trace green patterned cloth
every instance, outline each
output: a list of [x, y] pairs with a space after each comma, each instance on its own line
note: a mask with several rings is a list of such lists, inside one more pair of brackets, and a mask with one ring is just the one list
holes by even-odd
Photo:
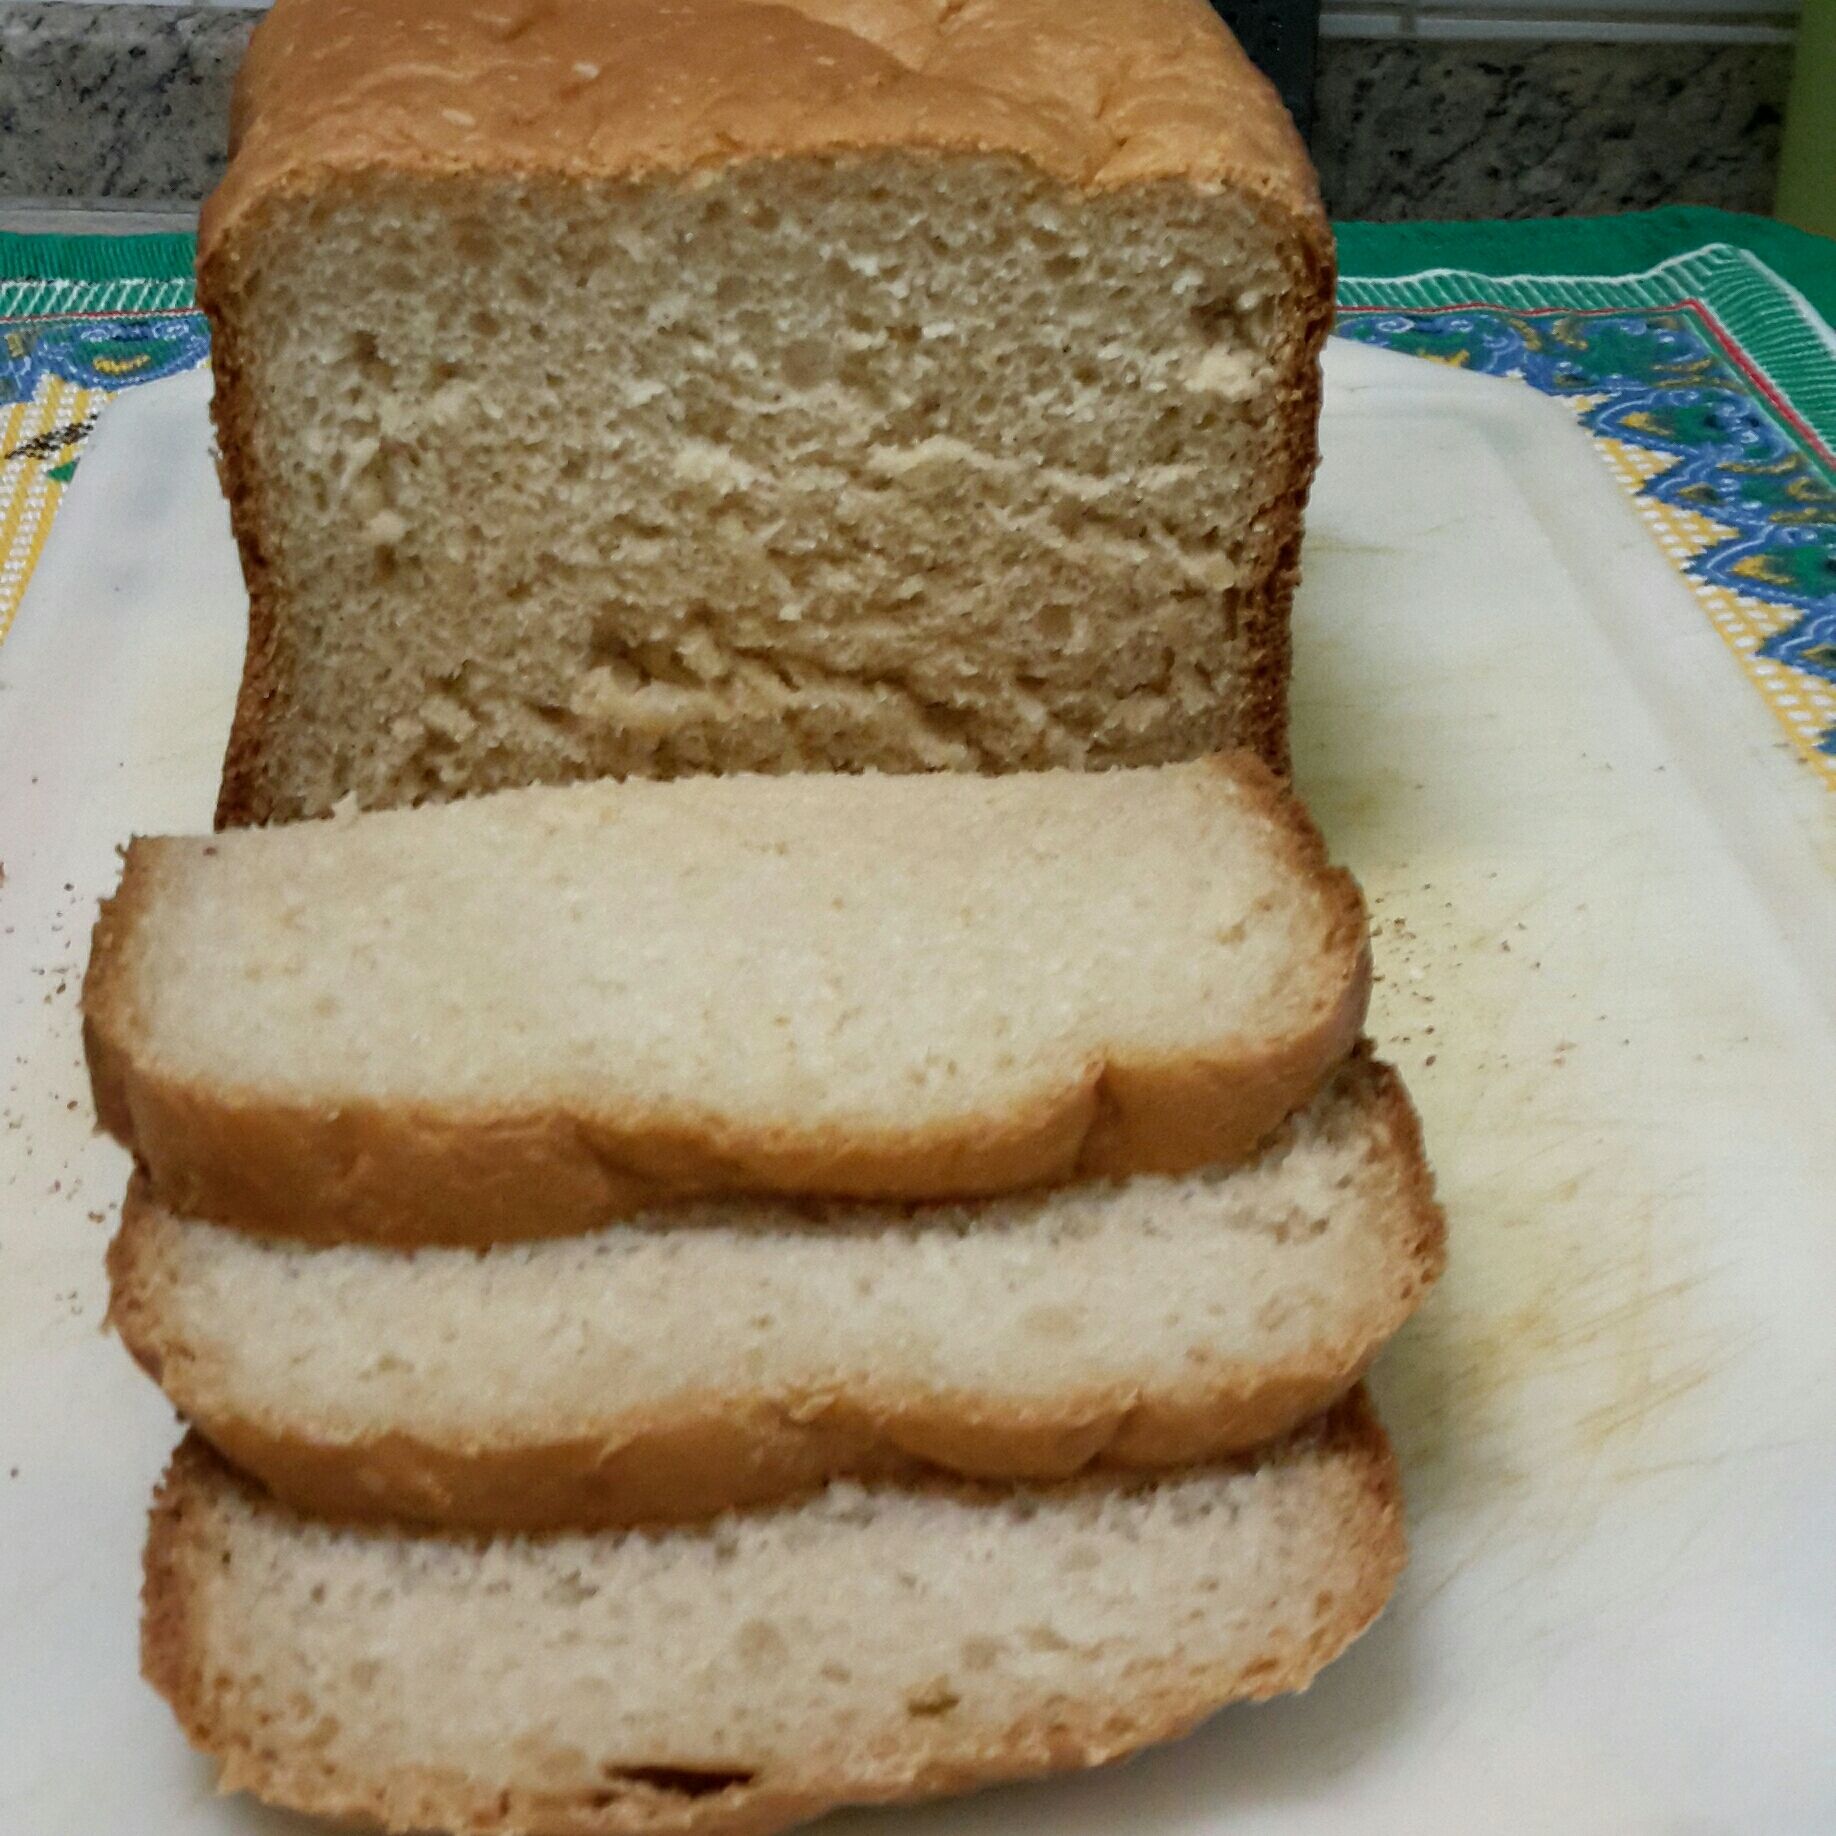
[[1572, 408], [1646, 522], [1806, 765], [1836, 791], [1836, 337], [1836, 244], [1765, 220], [1695, 209], [1551, 222], [1340, 226], [1339, 335], [1442, 363], [1518, 379]]
[[1338, 224], [1342, 306], [1450, 305], [1478, 279], [1487, 303], [1520, 307], [1630, 308], [1671, 306], [1689, 292], [1713, 303], [1717, 316], [1738, 346], [1764, 370], [1827, 448], [1836, 447], [1836, 350], [1830, 328], [1836, 324], [1836, 242], [1762, 218], [1703, 208], [1675, 208], [1615, 217], [1503, 222]]

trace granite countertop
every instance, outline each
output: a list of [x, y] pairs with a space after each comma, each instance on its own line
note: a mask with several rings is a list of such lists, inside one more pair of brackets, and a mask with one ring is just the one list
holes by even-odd
[[229, 88], [259, 13], [245, 8], [178, 5], [68, 4], [60, 0], [16, 0], [0, 6], [0, 197], [57, 200], [104, 198], [160, 203], [196, 201], [213, 186], [224, 162]]
[[[1683, 201], [1760, 212], [1770, 209], [1790, 51], [1784, 44], [1333, 38], [1319, 44], [1313, 148], [1330, 211], [1341, 218], [1475, 217], [1600, 213]], [[17, 1], [0, 6], [0, 200], [127, 200], [184, 207], [204, 196], [222, 169], [230, 84], [258, 13], [250, 8]]]

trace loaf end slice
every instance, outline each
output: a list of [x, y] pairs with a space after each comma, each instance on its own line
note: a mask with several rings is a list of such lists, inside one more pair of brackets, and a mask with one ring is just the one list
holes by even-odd
[[1395, 1073], [1361, 1053], [1244, 1169], [1104, 1182], [956, 1207], [810, 1206], [782, 1200], [702, 1202], [584, 1235], [485, 1249], [301, 1245], [171, 1215], [135, 1184], [110, 1253], [111, 1321], [132, 1353], [219, 1451], [290, 1504], [319, 1514], [495, 1529], [579, 1528], [689, 1519], [796, 1494], [838, 1475], [1062, 1479], [1088, 1466], [1157, 1469], [1221, 1457], [1283, 1434], [1346, 1391], [1438, 1278], [1444, 1237], [1412, 1109]]
[[1359, 893], [1264, 766], [1243, 753], [1176, 766], [1100, 773], [758, 777], [588, 784], [268, 830], [136, 842], [98, 925], [83, 1008], [98, 1113], [138, 1154], [159, 1197], [177, 1212], [315, 1240], [484, 1242], [589, 1229], [651, 1204], [770, 1191], [850, 1199], [955, 1200], [1061, 1181], [1240, 1162], [1318, 1088], [1355, 1042], [1368, 995], [1368, 940]]
[[891, 1803], [1106, 1762], [1182, 1733], [1225, 1704], [1301, 1689], [1381, 1611], [1403, 1563], [1404, 1542], [1393, 1457], [1361, 1394], [1250, 1465], [1190, 1469], [1148, 1485], [1086, 1481], [1028, 1492], [833, 1487], [803, 1504], [684, 1530], [478, 1541], [332, 1526], [294, 1514], [241, 1483], [196, 1440], [181, 1448], [156, 1500], [146, 1555], [142, 1664], [194, 1744], [218, 1761], [221, 1784], [292, 1808], [391, 1828], [577, 1836], [632, 1832], [769, 1832], [844, 1803]]
[[442, 0], [281, 0], [261, 21], [237, 88], [235, 154], [200, 224], [199, 301], [211, 320], [217, 442], [252, 608], [246, 670], [222, 782], [221, 822], [262, 822], [591, 776], [827, 768], [1000, 770], [1155, 763], [1242, 744], [1285, 758], [1288, 609], [1316, 443], [1320, 350], [1332, 314], [1332, 242], [1305, 150], [1275, 95], [1203, 0], [1064, 7], [1047, 0], [804, 0], [768, 6], [721, 0], [559, 0], [504, 15]]

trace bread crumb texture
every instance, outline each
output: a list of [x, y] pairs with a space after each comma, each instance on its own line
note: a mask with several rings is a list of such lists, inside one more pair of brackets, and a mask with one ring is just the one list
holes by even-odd
[[1235, 1452], [1287, 1431], [1340, 1395], [1438, 1277], [1443, 1236], [1412, 1111], [1395, 1075], [1361, 1055], [1246, 1169], [1083, 1185], [967, 1206], [824, 1206], [793, 1200], [693, 1204], [577, 1236], [484, 1250], [313, 1248], [171, 1215], [136, 1188], [110, 1256], [112, 1321], [131, 1350], [218, 1448], [293, 1504], [329, 1513], [511, 1530], [681, 1520], [801, 1492], [839, 1473], [1061, 1478], [1092, 1464], [1157, 1469]]
[[1083, 1175], [1178, 1172], [1245, 1159], [1352, 1049], [1363, 1013], [1368, 962], [1362, 904], [1300, 811], [1251, 755], [1102, 773], [739, 776], [517, 790], [440, 807], [132, 845], [121, 890], [103, 911], [85, 992], [86, 1034], [103, 1120], [133, 1146], [175, 1211], [304, 1236], [486, 1241], [593, 1227], [647, 1202], [751, 1191], [903, 1200], [978, 1196]]
[[213, 320], [219, 441], [252, 600], [252, 645], [220, 813], [230, 822], [426, 800], [530, 781], [708, 770], [1008, 768], [1160, 762], [1243, 743], [1284, 758], [1286, 623], [1330, 296], [1330, 243], [1303, 152], [1276, 99], [1200, 0], [1076, 10], [1016, 0], [454, 6], [445, 0], [281, 0], [259, 30], [239, 91], [237, 154], [202, 227], [200, 295]]
[[467, 1832], [768, 1831], [845, 1802], [884, 1802], [1099, 1762], [1182, 1732], [1224, 1703], [1302, 1687], [1381, 1610], [1404, 1552], [1391, 1454], [1360, 1398], [1247, 1466], [1194, 1468], [1150, 1486], [1090, 1482], [1015, 1492], [887, 1490], [839, 1484], [800, 1505], [683, 1530], [467, 1540], [340, 1528], [296, 1516], [247, 1489], [194, 1442], [180, 1453], [160, 1495], [148, 1544], [143, 1659], [194, 1742], [218, 1759], [223, 1785], [321, 1814]]

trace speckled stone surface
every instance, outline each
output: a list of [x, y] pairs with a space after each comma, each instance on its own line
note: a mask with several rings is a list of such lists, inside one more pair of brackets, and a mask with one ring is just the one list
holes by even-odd
[[0, 6], [0, 198], [76, 199], [98, 197], [157, 202], [195, 200], [213, 187], [224, 160], [229, 88], [257, 14], [243, 9], [176, 6], [58, 4], [55, 0], [8, 0]]
[[[1776, 45], [1327, 39], [1320, 44], [1313, 147], [1333, 215], [1379, 219], [1598, 213], [1684, 202], [1766, 212], [1770, 208], [1790, 50]], [[61, 4], [58, 0], [0, 0], [0, 198], [193, 203], [213, 186], [222, 164], [230, 84], [258, 12], [235, 7]]]
[[1313, 143], [1329, 210], [1337, 217], [1381, 220], [1593, 214], [1684, 203], [1767, 213], [1771, 208], [1791, 50], [1783, 45], [1750, 44], [1453, 42], [1326, 40], [1321, 46]]

